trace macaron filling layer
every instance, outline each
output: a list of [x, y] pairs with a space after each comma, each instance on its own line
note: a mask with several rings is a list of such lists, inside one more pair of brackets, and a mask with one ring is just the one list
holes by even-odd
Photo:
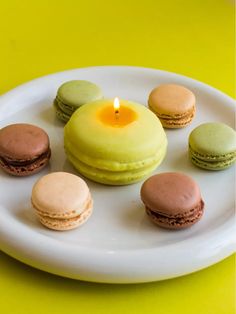
[[24, 175], [29, 174], [32, 172], [37, 172], [35, 171], [40, 170], [45, 166], [46, 166], [49, 161], [51, 155], [51, 151], [49, 147], [48, 151], [35, 158], [31, 160], [30, 159], [24, 160], [13, 160], [12, 158], [6, 157], [0, 157], [0, 164], [2, 168], [9, 173], [13, 175]]
[[159, 118], [166, 119], [172, 119], [170, 120], [185, 118], [189, 116], [193, 115], [194, 112], [195, 114], [195, 106], [193, 106], [188, 110], [182, 113], [164, 113], [158, 112], [158, 108], [154, 108], [149, 102], [149, 107]]
[[32, 198], [31, 201], [31, 202], [36, 211], [39, 216], [43, 216], [48, 217], [52, 219], [58, 219], [62, 220], [67, 219], [65, 220], [76, 218], [74, 217], [79, 217], [82, 213], [92, 206], [92, 199], [90, 193], [87, 199], [84, 204], [85, 205], [77, 210], [67, 211], [60, 213], [55, 213], [49, 212], [45, 209], [41, 208], [40, 207]]
[[193, 107], [192, 111], [189, 112], [185, 114], [181, 115], [176, 115], [172, 116], [162, 115], [157, 114], [157, 116], [161, 121], [164, 126], [184, 126], [190, 123], [192, 120], [195, 114], [195, 107]]
[[67, 104], [61, 100], [60, 99], [57, 95], [55, 99], [56, 100], [54, 100], [60, 109], [64, 112], [69, 115], [72, 115], [73, 113], [78, 107], [77, 107]]
[[51, 154], [51, 150], [49, 148], [48, 151], [47, 151], [36, 157], [32, 159], [21, 160], [13, 159], [9, 157], [0, 157], [0, 162], [8, 166], [20, 166], [18, 167], [26, 166], [30, 165], [36, 162], [38, 163], [40, 160], [44, 160], [45, 158], [49, 158]]
[[168, 215], [168, 216], [164, 213], [158, 211], [154, 211], [147, 207], [146, 206], [146, 211], [147, 213], [153, 221], [161, 225], [161, 224], [166, 227], [175, 228], [186, 226], [186, 227], [193, 224], [199, 220], [202, 217], [203, 213], [204, 203], [201, 199], [201, 202], [194, 208], [187, 212], [175, 215]]
[[232, 161], [236, 160], [236, 151], [234, 152], [229, 153], [225, 154], [218, 155], [208, 154], [202, 154], [198, 152], [193, 150], [193, 149], [190, 144], [189, 146], [189, 150], [191, 154], [195, 159], [205, 161], [212, 162], [227, 161]]
[[167, 148], [167, 142], [163, 141], [160, 149], [153, 155], [141, 160], [130, 161], [124, 158], [125, 159], [114, 160], [110, 160], [95, 158], [91, 155], [87, 155], [78, 150], [75, 145], [68, 140], [65, 144], [65, 149], [66, 153], [70, 155], [75, 159], [84, 164], [93, 168], [103, 170], [107, 170], [111, 172], [120, 172], [128, 170], [132, 170], [144, 168], [153, 164], [158, 163], [165, 153]]
[[58, 105], [57, 101], [55, 99], [53, 103], [53, 104], [56, 114], [57, 117], [61, 120], [65, 122], [68, 122], [70, 118], [70, 115], [67, 114], [63, 111], [61, 109]]
[[43, 216], [41, 215], [36, 211], [37, 216], [40, 222], [45, 226], [51, 229], [57, 230], [60, 231], [73, 229], [81, 225], [86, 222], [91, 215], [92, 213], [92, 202], [85, 211], [79, 215], [71, 218], [61, 219], [56, 218], [52, 218], [48, 216]]
[[84, 163], [77, 159], [71, 154], [67, 151], [67, 156], [70, 161], [79, 172], [90, 179], [105, 184], [116, 185], [131, 184], [138, 181], [147, 176], [150, 172], [154, 171], [157, 166], [161, 163], [164, 157], [165, 153], [160, 157], [160, 159], [144, 167], [137, 169], [132, 169], [124, 171], [111, 171], [92, 167]]
[[213, 160], [207, 158], [203, 159], [205, 157], [199, 158], [197, 157], [190, 152], [190, 158], [191, 160], [195, 165], [205, 169], [212, 170], [222, 170], [227, 168], [231, 166], [236, 161], [236, 157], [234, 156], [230, 157], [227, 159], [221, 159], [219, 160], [215, 159], [215, 161], [211, 161]]

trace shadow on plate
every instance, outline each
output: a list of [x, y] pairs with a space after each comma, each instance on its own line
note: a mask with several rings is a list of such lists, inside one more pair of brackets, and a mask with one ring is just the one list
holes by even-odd
[[39, 117], [45, 122], [51, 126], [52, 125], [59, 127], [64, 127], [65, 125], [65, 123], [64, 123], [57, 118], [55, 112], [54, 107], [53, 109], [52, 105], [47, 105], [49, 106], [48, 108], [44, 110], [39, 113]]
[[23, 208], [15, 213], [15, 215], [19, 221], [31, 228], [35, 229], [35, 228], [39, 229], [41, 226], [40, 222], [38, 221], [36, 216], [32, 207], [27, 207], [29, 208]]
[[170, 162], [169, 167], [173, 169], [172, 171], [184, 171], [189, 172], [193, 171], [195, 167], [194, 167], [189, 158], [188, 151], [186, 150], [184, 151], [183, 151], [174, 158], [172, 162]]

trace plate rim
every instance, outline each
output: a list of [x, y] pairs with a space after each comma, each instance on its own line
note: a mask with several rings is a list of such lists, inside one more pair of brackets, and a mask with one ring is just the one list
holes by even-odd
[[[107, 65], [105, 66], [96, 66], [86, 67], [57, 72], [42, 76], [20, 85], [0, 96], [0, 114], [2, 107], [4, 111], [4, 103], [7, 99], [15, 96], [23, 90], [28, 88], [32, 85], [36, 85], [42, 81], [53, 78], [55, 76], [61, 76], [82, 70], [87, 71], [94, 69], [102, 70], [107, 69], [124, 69], [151, 71], [161, 74], [174, 76], [178, 78], [184, 79], [195, 85], [199, 88], [202, 88], [208, 92], [210, 91], [216, 93], [221, 97], [227, 98], [229, 107], [235, 108], [235, 101], [233, 98], [212, 86], [181, 74], [152, 68], [129, 66], [113, 66]], [[226, 234], [225, 238], [221, 242], [221, 247], [215, 245], [214, 250], [215, 250], [208, 259], [203, 260], [200, 256], [201, 264], [193, 270], [180, 274], [182, 275], [197, 271], [213, 264], [234, 253], [236, 245], [234, 236], [235, 228], [234, 222], [228, 220], [210, 232], [210, 240], [216, 239], [218, 229], [222, 228], [223, 225], [227, 225], [229, 228], [223, 228], [225, 232], [222, 234]], [[8, 254], [34, 267], [47, 271], [44, 267], [38, 267], [34, 265], [35, 261], [31, 263], [26, 261], [20, 256], [20, 252], [12, 253], [8, 246], [8, 242], [13, 243], [17, 238], [13, 235], [4, 239], [8, 231], [4, 229], [4, 226], [0, 220], [0, 249], [1, 249]], [[116, 262], [117, 255], [121, 255], [122, 259], [127, 254], [127, 250], [123, 250], [121, 249], [111, 253], [110, 250], [99, 248], [99, 249], [79, 247], [80, 249], [80, 254], [91, 255], [91, 258], [96, 257], [103, 260], [104, 254], [109, 257], [110, 261]], [[155, 276], [143, 278], [130, 278], [126, 281], [123, 277], [120, 281], [119, 278], [110, 280], [105, 276], [104, 281], [100, 278], [98, 281], [79, 277], [73, 276], [67, 276], [65, 274], [62, 276], [79, 279], [98, 282], [143, 282], [161, 280], [159, 279], [155, 279]], [[132, 254], [136, 254], [145, 251], [146, 255], [145, 261], [149, 259], [149, 255], [160, 253], [167, 247], [165, 246], [155, 248], [137, 249], [132, 250]], [[181, 246], [188, 245], [192, 238], [181, 240]], [[50, 238], [50, 242], [55, 245], [57, 241], [60, 247], [61, 241], [54, 238]], [[35, 241], [31, 237], [27, 247], [32, 247]], [[178, 243], [168, 245], [166, 245], [172, 249], [172, 245], [178, 252]], [[180, 275], [178, 273], [177, 275], [165, 276], [162, 279], [172, 278]], [[67, 245], [78, 248], [78, 244], [68, 243], [65, 245]], [[29, 229], [31, 233], [34, 229], [27, 228], [27, 226], [23, 226], [24, 229]], [[204, 234], [197, 237], [198, 240], [204, 238]], [[42, 236], [48, 239], [47, 235], [40, 234], [40, 238]], [[60, 272], [56, 271], [54, 273], [61, 275]], [[5, 116], [2, 120], [6, 120]], [[198, 249], [202, 249], [201, 245]], [[221, 249], [221, 255], [219, 252]]]

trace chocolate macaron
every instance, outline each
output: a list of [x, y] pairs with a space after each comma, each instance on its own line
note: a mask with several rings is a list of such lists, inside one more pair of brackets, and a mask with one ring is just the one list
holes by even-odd
[[146, 208], [146, 212], [152, 221], [159, 226], [169, 229], [180, 229], [188, 227], [199, 221], [203, 214], [204, 204], [201, 195], [199, 187], [193, 179], [185, 174], [173, 172], [163, 173], [152, 176], [144, 182], [141, 188], [141, 198]]
[[17, 176], [27, 176], [39, 172], [42, 168], [46, 166], [50, 158], [51, 154], [49, 138], [46, 132], [42, 129], [34, 125], [28, 124], [20, 123], [6, 126], [0, 130], [0, 167], [6, 172], [12, 175]]

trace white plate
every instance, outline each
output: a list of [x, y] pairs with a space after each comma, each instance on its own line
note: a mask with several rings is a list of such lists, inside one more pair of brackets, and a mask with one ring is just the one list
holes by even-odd
[[[16, 88], [0, 98], [0, 127], [17, 122], [29, 122], [40, 126], [48, 132], [51, 141], [52, 155], [50, 166], [37, 175], [24, 178], [16, 178], [0, 172], [0, 247], [3, 251], [21, 261], [39, 269], [66, 277], [97, 282], [126, 283], [155, 281], [191, 273], [215, 263], [232, 254], [235, 248], [234, 235], [234, 206], [235, 172], [233, 167], [224, 171], [212, 172], [198, 169], [189, 162], [187, 151], [187, 142], [190, 131], [201, 123], [209, 121], [221, 121], [234, 127], [234, 102], [231, 98], [211, 87], [186, 77], [167, 72], [144, 68], [107, 66], [78, 69], [54, 74], [34, 80]], [[66, 232], [50, 231], [39, 224], [30, 205], [31, 188], [36, 180], [50, 171], [65, 171], [76, 173], [66, 159], [63, 148], [63, 124], [56, 119], [52, 104], [57, 89], [61, 83], [72, 79], [82, 79], [89, 80], [101, 86], [106, 97], [119, 97], [135, 101], [145, 105], [150, 91], [156, 86], [162, 83], [176, 83], [185, 85], [195, 93], [197, 100], [197, 114], [192, 124], [184, 129], [167, 131], [169, 145], [167, 156], [156, 172], [173, 171], [182, 171], [193, 177], [200, 185], [205, 203], [205, 214], [201, 221], [189, 229], [181, 231], [170, 231], [158, 228], [148, 220], [139, 196], [141, 182], [130, 186], [118, 187], [109, 187], [86, 180], [92, 192], [95, 206], [93, 215], [81, 228]]]

